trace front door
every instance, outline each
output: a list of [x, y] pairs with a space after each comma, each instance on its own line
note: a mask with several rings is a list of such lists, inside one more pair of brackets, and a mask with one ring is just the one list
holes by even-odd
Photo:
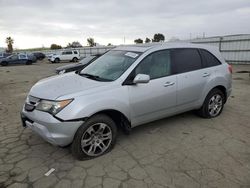
[[133, 72], [134, 75], [141, 74], [146, 74], [150, 76], [150, 80], [149, 83], [132, 85], [128, 86], [129, 97], [131, 109], [131, 122], [133, 126], [152, 121], [166, 116], [171, 113], [176, 105], [176, 86], [177, 88], [176, 79], [176, 75], [171, 75], [171, 65], [170, 50], [161, 50], [153, 53], [144, 58], [141, 62], [135, 69]]

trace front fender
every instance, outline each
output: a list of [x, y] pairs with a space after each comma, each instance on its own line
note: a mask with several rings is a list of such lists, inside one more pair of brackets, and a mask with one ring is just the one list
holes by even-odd
[[129, 121], [131, 119], [130, 112], [129, 101], [125, 87], [120, 89], [119, 90], [118, 88], [119, 92], [115, 92], [112, 90], [107, 91], [102, 93], [96, 93], [88, 95], [84, 95], [76, 98], [66, 107], [56, 115], [59, 118], [64, 120], [79, 119], [89, 117], [101, 111], [108, 110], [115, 110], [120, 112], [126, 116]]

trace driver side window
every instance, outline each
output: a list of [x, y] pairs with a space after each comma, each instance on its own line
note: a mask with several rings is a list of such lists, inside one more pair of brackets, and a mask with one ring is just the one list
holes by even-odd
[[167, 76], [171, 74], [171, 65], [170, 50], [161, 50], [163, 51], [158, 51], [151, 54], [144, 58], [141, 62], [136, 68], [135, 71], [135, 75], [140, 74], [145, 74], [149, 75], [151, 80]]

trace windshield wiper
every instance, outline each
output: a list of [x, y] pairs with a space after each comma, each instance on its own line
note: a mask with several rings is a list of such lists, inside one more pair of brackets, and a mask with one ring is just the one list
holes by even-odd
[[99, 77], [100, 76], [85, 73], [80, 73], [79, 75], [83, 76], [87, 78], [99, 81], [113, 81], [108, 79], [107, 79]]

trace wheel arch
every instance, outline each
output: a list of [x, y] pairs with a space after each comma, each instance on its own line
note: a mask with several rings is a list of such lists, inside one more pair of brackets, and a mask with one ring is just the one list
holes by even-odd
[[213, 90], [214, 89], [218, 89], [223, 93], [225, 98], [224, 99], [224, 103], [226, 103], [227, 99], [227, 94], [226, 87], [222, 85], [218, 85], [214, 87], [209, 91], [209, 92]]
[[10, 63], [7, 61], [2, 61], [1, 64], [2, 66], [6, 66]]
[[106, 115], [112, 119], [115, 123], [118, 129], [120, 129], [126, 133], [128, 133], [131, 129], [131, 123], [128, 118], [125, 114], [117, 110], [113, 109], [105, 109], [107, 110], [102, 110], [97, 112], [93, 114], [89, 117], [86, 119], [88, 119], [98, 114], [102, 114]]

